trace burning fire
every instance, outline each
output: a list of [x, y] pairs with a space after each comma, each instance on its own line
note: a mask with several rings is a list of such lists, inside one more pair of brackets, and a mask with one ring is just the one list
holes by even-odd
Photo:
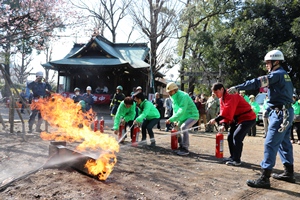
[[89, 160], [85, 165], [89, 173], [95, 176], [98, 176], [99, 180], [106, 180], [112, 171], [117, 161], [115, 153], [119, 151], [119, 145], [117, 141], [114, 137], [107, 134], [92, 131], [90, 125], [94, 118], [94, 114], [93, 111], [83, 112], [79, 104], [74, 103], [73, 99], [64, 97], [58, 94], [54, 94], [50, 99], [41, 99], [33, 104], [31, 105], [37, 107], [40, 111], [44, 120], [45, 120], [53, 127], [57, 127], [56, 131], [51, 133], [41, 132], [41, 138], [45, 140], [65, 141], [72, 142], [81, 142], [76, 148], [78, 151], [85, 152], [94, 151], [102, 149], [102, 151], [97, 160]]

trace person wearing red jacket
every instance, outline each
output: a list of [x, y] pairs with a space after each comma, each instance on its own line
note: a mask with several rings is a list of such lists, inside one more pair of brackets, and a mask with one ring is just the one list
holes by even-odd
[[226, 128], [226, 130], [230, 127], [227, 138], [230, 153], [230, 157], [224, 160], [228, 166], [229, 165], [237, 166], [241, 165], [241, 158], [243, 146], [243, 141], [247, 133], [250, 129], [256, 122], [256, 116], [252, 109], [250, 105], [243, 97], [238, 94], [228, 94], [222, 83], [215, 83], [212, 87], [212, 92], [219, 98], [220, 104], [220, 114], [216, 118], [212, 119], [207, 123], [211, 124], [215, 124], [216, 122], [221, 125], [219, 129], [222, 133]]

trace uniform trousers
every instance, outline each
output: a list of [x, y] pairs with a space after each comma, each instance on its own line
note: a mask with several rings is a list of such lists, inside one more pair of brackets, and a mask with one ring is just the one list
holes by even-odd
[[293, 108], [292, 107], [288, 109], [289, 114], [288, 117], [288, 121], [289, 123], [287, 127], [281, 132], [279, 132], [279, 130], [283, 121], [283, 111], [281, 110], [278, 111], [274, 110], [271, 111], [269, 117], [269, 123], [267, 136], [266, 136], [264, 144], [264, 157], [261, 163], [262, 170], [263, 169], [267, 169], [272, 170], [275, 165], [277, 152], [278, 152], [282, 163], [285, 165], [285, 164], [289, 165], [293, 165], [294, 160], [293, 159], [293, 147], [290, 140], [290, 135], [291, 127], [294, 116]]

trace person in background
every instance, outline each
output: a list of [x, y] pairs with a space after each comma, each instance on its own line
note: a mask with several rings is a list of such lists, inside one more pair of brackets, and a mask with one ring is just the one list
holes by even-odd
[[20, 97], [23, 99], [18, 102], [21, 104], [21, 113], [24, 114], [25, 114], [24, 110], [26, 105], [25, 103], [27, 103], [27, 96], [24, 88], [22, 88], [20, 95]]
[[139, 113], [138, 117], [134, 120], [134, 124], [142, 124], [142, 137], [141, 144], [147, 144], [146, 139], [146, 132], [148, 132], [150, 139], [151, 144], [149, 145], [153, 147], [156, 146], [156, 142], [154, 136], [153, 127], [157, 124], [160, 119], [160, 114], [154, 105], [144, 97], [143, 93], [139, 92], [138, 92], [133, 95], [134, 99], [137, 104], [139, 109]]
[[[28, 84], [26, 88], [26, 93], [29, 94], [31, 89], [33, 95], [32, 104], [33, 104], [39, 100], [41, 98], [45, 98], [49, 96], [50, 96], [50, 92], [52, 91], [52, 87], [51, 86], [48, 82], [43, 79], [43, 72], [40, 71], [36, 73], [36, 80], [29, 83]], [[32, 105], [31, 107], [31, 111], [28, 122], [29, 126], [29, 130], [28, 133], [32, 133], [33, 123], [34, 125], [36, 115], [38, 115], [38, 121], [36, 125], [36, 131], [38, 132], [42, 132], [41, 127], [41, 125], [43, 121], [40, 111], [35, 107], [37, 106]]]
[[103, 85], [102, 89], [102, 93], [107, 94], [108, 92], [108, 87], [105, 85]]
[[250, 129], [256, 122], [256, 116], [251, 107], [249, 103], [245, 101], [245, 100], [241, 95], [237, 94], [229, 94], [224, 87], [222, 83], [213, 83], [212, 90], [219, 99], [220, 103], [220, 111], [219, 115], [215, 118], [210, 120], [208, 124], [215, 124], [216, 122], [221, 125], [219, 131], [223, 132], [230, 127], [227, 138], [230, 153], [230, 157], [224, 159], [226, 165], [230, 165], [237, 166], [241, 165], [241, 159], [243, 148], [243, 141], [247, 133]]
[[[254, 95], [250, 95], [249, 97], [250, 101], [249, 103], [252, 109], [256, 115], [256, 123], [258, 120], [258, 113], [260, 112], [260, 108], [259, 104], [255, 101], [255, 97]], [[248, 134], [248, 136], [256, 136], [256, 124], [252, 126]]]
[[205, 94], [201, 94], [201, 96], [199, 102], [201, 103], [200, 110], [200, 120], [199, 118], [200, 123], [199, 126], [201, 125], [201, 121], [203, 122], [206, 133], [207, 131], [208, 133], [207, 128], [207, 120], [206, 116], [207, 116], [206, 110], [207, 96]]
[[122, 93], [123, 89], [123, 87], [119, 85], [118, 87], [117, 85], [116, 92], [113, 97], [111, 102], [110, 107], [111, 115], [114, 122], [114, 118], [116, 114], [118, 108], [121, 102], [125, 99], [125, 95]]
[[108, 88], [104, 85], [102, 83], [103, 87], [98, 86], [95, 91], [96, 94], [104, 94], [108, 93]]
[[[168, 119], [171, 117], [173, 113], [172, 102], [171, 98], [168, 96], [165, 100], [164, 104], [165, 110], [165, 118]], [[172, 129], [171, 126], [171, 124], [166, 124], [166, 126], [165, 131], [167, 132]]]
[[195, 98], [195, 95], [194, 97], [193, 92], [190, 92], [188, 93], [190, 97], [194, 102]]
[[87, 92], [82, 95], [82, 100], [86, 101], [85, 102], [85, 110], [88, 111], [91, 109], [92, 109], [92, 107], [94, 103], [94, 95], [90, 92], [92, 92], [92, 90], [91, 86], [87, 86], [86, 91]]
[[133, 96], [136, 92], [136, 87], [133, 87], [132, 92], [131, 91], [130, 95], [133, 99]]
[[141, 92], [142, 94], [142, 87], [141, 86], [137, 86], [135, 92], [136, 93], [137, 92]]
[[249, 98], [246, 94], [245, 96], [245, 90], [240, 90], [239, 93], [249, 104], [250, 100]]
[[[217, 116], [219, 112], [220, 108], [220, 103], [218, 98], [213, 92], [210, 97], [208, 99], [206, 104], [206, 108], [207, 117], [207, 121], [209, 121]], [[214, 128], [214, 126], [208, 123], [206, 132], [213, 132]]]
[[77, 86], [74, 90], [74, 96], [73, 94], [72, 98], [74, 101], [74, 103], [77, 103], [81, 100], [83, 100], [83, 98], [81, 94], [80, 95], [80, 90]]
[[173, 109], [173, 114], [170, 118], [166, 120], [166, 124], [175, 123], [176, 123], [183, 135], [183, 139], [179, 141], [180, 145], [176, 152], [177, 154], [182, 156], [190, 154], [189, 153], [189, 134], [188, 130], [199, 120], [199, 113], [191, 97], [186, 93], [178, 89], [178, 88], [177, 84], [173, 82], [169, 82], [166, 87], [166, 92], [168, 92], [169, 96], [170, 96], [173, 103], [172, 105]]
[[[155, 94], [155, 99], [152, 100], [152, 102], [159, 112], [160, 113], [160, 117], [161, 119], [163, 108], [163, 101], [160, 97], [160, 95], [157, 91]], [[160, 119], [157, 124], [157, 129], [161, 130]]]
[[[196, 107], [199, 113], [199, 117], [200, 116], [200, 112], [202, 104], [201, 106], [201, 104], [199, 95], [196, 95], [194, 101]], [[196, 131], [201, 130], [201, 119], [197, 119], [199, 120], [192, 126], [194, 131], [194, 132], [198, 132]], [[191, 129], [190, 132], [192, 131]]]
[[102, 90], [100, 86], [97, 86], [96, 90], [95, 88], [95, 93], [98, 94], [102, 93]]
[[[134, 127], [131, 125], [133, 125], [133, 121], [135, 117], [136, 113], [135, 108], [136, 108], [136, 104], [131, 97], [125, 97], [125, 98], [120, 104], [117, 110], [114, 121], [113, 129], [115, 134], [117, 135], [119, 130], [119, 127], [120, 123], [124, 123], [125, 124], [125, 130], [128, 125], [131, 129], [131, 139], [132, 139]], [[125, 131], [126, 133], [126, 130]]]
[[300, 145], [300, 119], [297, 118], [300, 118], [300, 117], [295, 117], [300, 115], [300, 104], [297, 99], [297, 95], [295, 94], [293, 94], [293, 102], [292, 106], [294, 110], [294, 117], [295, 115], [293, 122], [291, 130], [291, 143], [296, 143], [296, 140], [294, 139], [294, 135], [293, 131], [295, 127], [295, 129], [297, 134], [298, 141], [297, 144]]
[[263, 108], [262, 114], [263, 122], [264, 130], [264, 134], [263, 138], [266, 138], [268, 130], [269, 120], [269, 114], [270, 110], [268, 104], [267, 105], [268, 99], [268, 95], [266, 95], [264, 100], [262, 108]]
[[268, 104], [271, 110], [269, 116], [269, 124], [267, 136], [264, 143], [264, 157], [261, 163], [262, 173], [258, 179], [254, 180], [247, 180], [246, 184], [250, 187], [261, 188], [270, 188], [270, 177], [274, 166], [275, 166], [277, 152], [280, 156], [280, 158], [284, 166], [284, 172], [280, 174], [274, 173], [272, 175], [274, 179], [295, 183], [294, 168], [293, 147], [290, 141], [290, 132], [292, 122], [294, 117], [294, 113], [292, 105], [293, 85], [291, 79], [286, 71], [283, 67], [284, 63], [284, 57], [282, 52], [278, 50], [272, 50], [265, 55], [264, 59], [268, 74], [245, 82], [241, 84], [232, 87], [228, 89], [228, 93], [234, 93], [238, 90], [257, 90], [261, 87], [268, 87], [268, 93], [269, 99]]

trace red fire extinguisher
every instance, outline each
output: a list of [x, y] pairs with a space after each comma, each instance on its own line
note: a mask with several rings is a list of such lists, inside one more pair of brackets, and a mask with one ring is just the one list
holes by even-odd
[[138, 138], [140, 131], [140, 127], [139, 126], [135, 126], [133, 131], [132, 140], [132, 146], [137, 147], [138, 145]]
[[100, 132], [103, 133], [104, 133], [104, 119], [105, 118], [101, 117], [100, 124]]
[[215, 156], [218, 158], [223, 158], [223, 145], [224, 137], [222, 133], [223, 132], [218, 132], [216, 136], [216, 151]]
[[123, 134], [125, 134], [125, 125], [122, 123], [120, 123], [119, 128], [118, 141], [122, 138]]
[[97, 116], [94, 121], [94, 131], [95, 133], [98, 129], [98, 122], [99, 122], [97, 118]]
[[171, 149], [174, 150], [178, 149], [178, 143], [177, 130], [176, 126], [174, 126], [171, 131]]

